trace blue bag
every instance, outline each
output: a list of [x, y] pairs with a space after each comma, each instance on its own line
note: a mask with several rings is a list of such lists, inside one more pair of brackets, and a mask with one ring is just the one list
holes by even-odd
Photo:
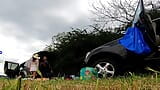
[[119, 41], [119, 43], [127, 49], [137, 54], [147, 54], [151, 52], [151, 50], [145, 41], [143, 37], [143, 35], [138, 27], [129, 27], [126, 32], [126, 33]]

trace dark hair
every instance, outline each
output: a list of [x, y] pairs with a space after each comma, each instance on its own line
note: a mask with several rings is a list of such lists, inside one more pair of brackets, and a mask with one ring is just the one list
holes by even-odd
[[37, 59], [33, 57], [32, 61], [35, 61]]

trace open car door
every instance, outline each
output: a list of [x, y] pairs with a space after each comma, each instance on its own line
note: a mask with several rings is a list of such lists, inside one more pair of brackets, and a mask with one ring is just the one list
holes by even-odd
[[14, 62], [6, 61], [5, 60], [4, 69], [4, 73], [10, 78], [15, 78], [18, 74], [19, 76], [19, 64]]

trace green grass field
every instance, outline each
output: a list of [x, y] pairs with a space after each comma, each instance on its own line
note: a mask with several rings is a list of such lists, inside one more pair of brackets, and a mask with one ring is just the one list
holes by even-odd
[[[59, 78], [60, 79], [44, 80], [22, 80], [21, 83], [21, 90], [160, 90], [160, 75], [156, 75], [156, 74], [154, 75], [141, 76], [139, 75], [134, 75], [126, 77], [122, 77], [112, 78], [104, 79], [86, 80], [63, 80]], [[0, 81], [0, 90], [16, 90], [18, 85], [18, 80], [16, 79], [5, 79], [1, 78]]]

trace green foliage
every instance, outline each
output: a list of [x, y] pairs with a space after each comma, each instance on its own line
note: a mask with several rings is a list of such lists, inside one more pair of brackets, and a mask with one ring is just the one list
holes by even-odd
[[[64, 32], [57, 35], [53, 37], [53, 42], [52, 46], [53, 46], [52, 50], [50, 50], [52, 53], [52, 59], [50, 59], [51, 65], [55, 74], [56, 71], [58, 75], [58, 73], [65, 74], [74, 74], [79, 71], [82, 66], [83, 68], [83, 61], [87, 52], [99, 46], [108, 42], [116, 39], [122, 36], [122, 34], [119, 34], [111, 32], [106, 29], [106, 30], [95, 28], [93, 29], [95, 30], [90, 31], [87, 29], [72, 29], [72, 31], [68, 32]], [[51, 49], [50, 47], [49, 49]]]
[[[151, 75], [144, 76], [134, 75], [135, 76], [125, 77], [118, 77], [114, 78], [100, 79], [98, 78], [94, 80], [65, 80], [59, 79], [43, 80], [23, 80], [22, 78], [21, 89], [22, 90], [159, 90], [160, 80], [160, 75], [156, 76], [158, 77], [156, 79], [155, 76]], [[17, 81], [16, 79], [9, 79], [9, 81], [6, 79], [0, 79], [0, 90], [17, 90], [15, 85]], [[11, 82], [11, 84], [9, 83], [10, 82]]]

